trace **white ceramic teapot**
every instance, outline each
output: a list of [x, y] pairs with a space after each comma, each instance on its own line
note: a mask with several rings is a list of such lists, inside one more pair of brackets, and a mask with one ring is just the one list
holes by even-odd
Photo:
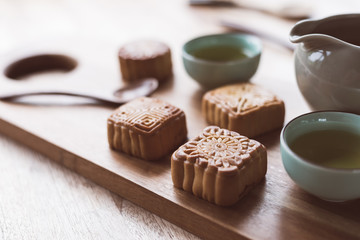
[[360, 113], [360, 14], [347, 14], [333, 16], [317, 20], [306, 20], [298, 22], [293, 28], [290, 33], [290, 40], [294, 43], [299, 43], [295, 52], [295, 66], [297, 82], [300, 90], [310, 106], [314, 110], [337, 110]]

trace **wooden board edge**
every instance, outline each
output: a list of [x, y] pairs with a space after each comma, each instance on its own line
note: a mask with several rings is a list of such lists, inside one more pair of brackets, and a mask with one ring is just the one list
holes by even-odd
[[[125, 178], [116, 174], [115, 173], [62, 148], [35, 135], [19, 127], [0, 118], [0, 133], [5, 135], [22, 144], [34, 150], [73, 171], [118, 195], [182, 228], [204, 239], [223, 239], [226, 235], [226, 239], [250, 239], [248, 236], [242, 235], [230, 227], [226, 228], [221, 224], [193, 211], [152, 192], [144, 187], [140, 186]], [[138, 191], [133, 190], [138, 188]]]

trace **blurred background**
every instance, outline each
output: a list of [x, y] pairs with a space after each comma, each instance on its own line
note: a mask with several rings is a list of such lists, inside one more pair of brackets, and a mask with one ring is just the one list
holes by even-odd
[[[238, 7], [234, 5], [210, 7], [205, 6], [197, 6], [189, 7], [189, 0], [167, 1], [163, 0], [145, 1], [140, 2], [136, 0], [123, 2], [114, 0], [93, 1], [79, 0], [75, 1], [67, 0], [1, 0], [0, 5], [0, 30], [1, 34], [0, 45], [0, 53], [25, 42], [37, 41], [44, 38], [68, 36], [79, 36], [117, 41], [135, 38], [139, 36], [155, 36], [159, 38], [168, 34], [161, 31], [162, 23], [166, 23], [167, 19], [176, 17], [179, 8], [187, 8], [188, 18], [179, 19], [175, 28], [185, 28], [191, 32], [191, 25], [198, 21], [208, 21], [217, 24], [220, 19], [229, 18], [236, 22], [242, 23], [247, 22], [251, 27], [251, 22], [256, 20], [256, 16], [263, 13], [255, 11], [256, 5], [260, 9], [280, 9], [286, 7], [309, 8], [310, 17], [320, 17], [333, 14], [359, 11], [359, 3], [355, 0], [319, 0], [315, 1], [305, 0], [300, 1], [286, 0], [234, 0]], [[209, 9], [217, 8], [217, 13], [208, 18], [200, 15]], [[140, 20], [139, 16], [146, 16], [147, 21]], [[275, 15], [265, 14], [274, 21]], [[161, 14], [157, 11], [151, 11], [155, 8], [162, 9]], [[245, 8], [250, 5], [252, 10]], [[232, 8], [231, 14], [227, 9]]]

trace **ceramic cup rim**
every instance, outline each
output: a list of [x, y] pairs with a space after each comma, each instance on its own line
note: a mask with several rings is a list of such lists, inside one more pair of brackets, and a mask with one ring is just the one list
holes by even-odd
[[325, 111], [315, 111], [299, 115], [287, 123], [283, 128], [280, 135], [280, 144], [287, 153], [295, 160], [301, 163], [306, 165], [308, 167], [319, 170], [320, 171], [326, 171], [334, 174], [338, 173], [347, 174], [360, 174], [360, 168], [351, 168], [349, 169], [335, 168], [323, 166], [316, 164], [308, 160], [301, 157], [291, 150], [286, 139], [285, 138], [285, 134], [288, 128], [294, 124], [294, 122], [299, 120], [300, 119], [310, 115], [316, 115], [320, 114], [331, 115], [337, 114], [350, 116], [353, 117], [359, 118], [359, 123], [360, 121], [360, 115], [353, 113], [346, 112], [340, 111], [333, 111], [327, 110]]
[[[184, 58], [193, 62], [197, 62], [205, 64], [217, 66], [232, 65], [236, 65], [243, 62], [258, 58], [261, 55], [262, 51], [262, 46], [260, 38], [250, 34], [240, 33], [221, 33], [217, 34], [212, 34], [200, 36], [189, 40], [183, 45], [182, 50], [182, 54]], [[215, 38], [221, 38], [232, 37], [230, 36], [240, 37], [238, 38], [245, 39], [250, 39], [249, 41], [256, 46], [256, 50], [252, 50], [250, 51], [254, 54], [251, 56], [247, 56], [241, 59], [226, 61], [214, 61], [198, 58], [189, 53], [187, 49], [188, 46], [196, 42], [208, 39]], [[241, 45], [241, 49], [249, 49], [248, 47], [242, 46]]]

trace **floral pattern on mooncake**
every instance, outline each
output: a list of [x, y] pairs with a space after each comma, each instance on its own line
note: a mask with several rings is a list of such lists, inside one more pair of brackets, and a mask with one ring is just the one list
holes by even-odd
[[214, 126], [211, 126], [204, 129], [202, 134], [186, 143], [173, 153], [171, 160], [171, 165], [172, 179], [175, 186], [190, 192], [199, 197], [219, 205], [225, 206], [234, 204], [245, 194], [249, 187], [260, 181], [265, 176], [267, 167], [267, 157], [265, 147], [260, 143], [234, 132]]

